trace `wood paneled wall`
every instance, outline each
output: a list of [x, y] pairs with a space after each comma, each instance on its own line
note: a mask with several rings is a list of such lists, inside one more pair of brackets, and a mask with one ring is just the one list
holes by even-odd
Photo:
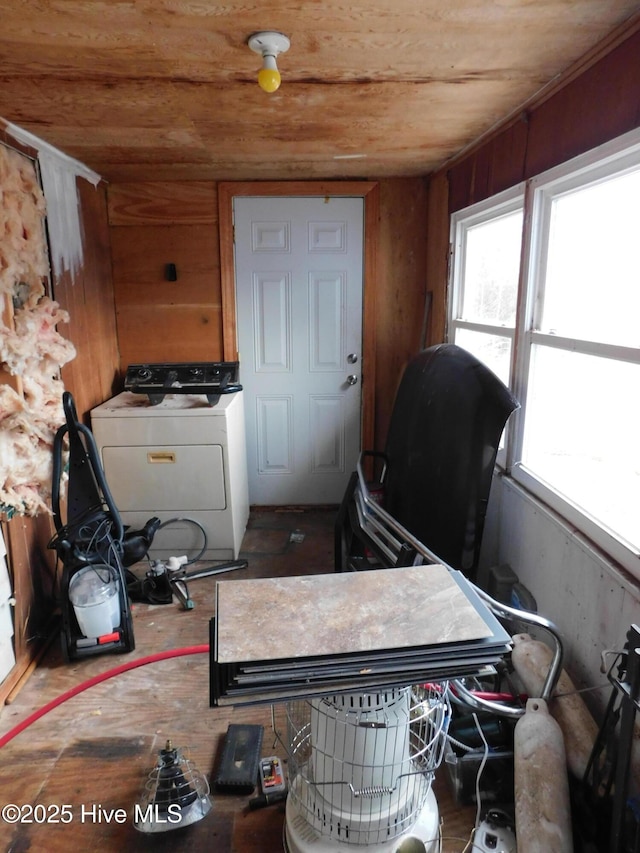
[[441, 171], [429, 181], [427, 224], [426, 232], [428, 245], [427, 260], [427, 278], [429, 291], [432, 295], [429, 329], [429, 345], [444, 342], [446, 333], [447, 287], [450, 254], [449, 249], [449, 211], [448, 207], [449, 191], [448, 175]]
[[425, 179], [407, 179], [380, 180], [380, 248], [378, 266], [379, 278], [376, 299], [376, 363], [375, 424], [376, 448], [383, 450], [396, 391], [404, 368], [409, 359], [426, 345], [429, 319], [426, 266], [427, 260], [426, 244], [427, 188]]
[[[109, 185], [108, 202], [121, 375], [130, 363], [211, 360], [223, 359], [223, 336], [217, 184], [213, 182], [145, 182]], [[375, 447], [383, 447], [399, 374], [407, 359], [420, 348], [423, 337], [426, 283], [426, 231], [427, 192], [425, 179], [390, 179], [380, 182], [380, 227], [375, 292], [370, 296], [375, 302], [376, 373], [375, 390]], [[176, 264], [178, 281], [165, 281], [165, 264]]]
[[[216, 184], [212, 182], [186, 182], [164, 183], [144, 183], [109, 186], [108, 197], [117, 323], [122, 372], [130, 363], [151, 362], [222, 361], [222, 312], [217, 194]], [[168, 281], [166, 275], [166, 264], [175, 264], [177, 281]]]
[[73, 394], [79, 418], [88, 423], [87, 415], [91, 408], [107, 399], [114, 393], [119, 365], [119, 354], [115, 318], [115, 305], [111, 269], [110, 237], [107, 220], [106, 193], [104, 184], [95, 188], [85, 180], [77, 179], [83, 230], [83, 266], [72, 276], [68, 273], [54, 279], [53, 288], [54, 297], [70, 315], [69, 324], [59, 330], [74, 343], [78, 356], [63, 368], [62, 376], [66, 389]]
[[638, 63], [640, 52], [640, 24], [636, 23], [635, 28], [624, 40], [614, 44], [604, 56], [594, 57], [591, 64], [580, 73], [574, 69], [565, 85], [531, 105], [517, 118], [495, 131], [485, 143], [454, 163], [447, 169], [450, 185], [449, 211], [455, 211], [495, 194], [635, 128], [640, 125], [640, 93]]

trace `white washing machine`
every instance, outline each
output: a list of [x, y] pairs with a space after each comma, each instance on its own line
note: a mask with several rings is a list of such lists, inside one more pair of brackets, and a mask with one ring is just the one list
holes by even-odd
[[207, 546], [202, 559], [225, 560], [238, 557], [249, 514], [243, 391], [223, 395], [212, 407], [204, 394], [168, 394], [154, 406], [146, 395], [126, 391], [91, 410], [91, 425], [109, 488], [124, 524], [137, 529], [155, 515], [163, 521], [178, 519], [157, 532], [150, 550], [150, 558], [161, 559], [185, 554], [191, 559], [201, 550], [206, 533]]

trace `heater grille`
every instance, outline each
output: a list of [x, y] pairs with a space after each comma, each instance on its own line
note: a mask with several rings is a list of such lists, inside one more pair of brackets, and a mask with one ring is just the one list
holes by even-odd
[[435, 770], [442, 759], [449, 710], [445, 684], [391, 689], [372, 693], [345, 694], [289, 703], [286, 707], [290, 809], [299, 827], [304, 822], [314, 833], [346, 844], [373, 845], [397, 838], [412, 827], [426, 803]]
[[211, 810], [208, 781], [190, 759], [186, 757], [182, 749], [173, 747], [171, 741], [167, 741], [165, 748], [159, 752], [156, 765], [149, 774], [143, 792], [135, 806], [134, 819], [134, 827], [143, 833], [158, 833], [187, 826], [203, 818]]

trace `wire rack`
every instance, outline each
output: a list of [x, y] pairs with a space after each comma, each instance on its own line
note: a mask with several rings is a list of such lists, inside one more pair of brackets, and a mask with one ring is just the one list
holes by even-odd
[[205, 816], [211, 809], [208, 781], [182, 748], [174, 748], [171, 741], [167, 741], [165, 748], [159, 752], [156, 764], [149, 773], [143, 790], [135, 806], [134, 825], [140, 832], [153, 833], [189, 825]]
[[371, 693], [346, 694], [292, 702], [285, 706], [286, 735], [276, 732], [288, 751], [289, 804], [301, 818], [320, 835], [349, 844], [369, 845], [391, 840], [411, 828], [425, 805], [435, 770], [442, 760], [446, 732], [450, 715], [446, 683], [416, 687], [395, 688]]

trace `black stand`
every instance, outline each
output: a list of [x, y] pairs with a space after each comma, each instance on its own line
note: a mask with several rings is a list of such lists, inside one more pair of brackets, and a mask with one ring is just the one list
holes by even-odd
[[640, 822], [631, 820], [628, 801], [631, 760], [636, 713], [640, 710], [640, 629], [632, 624], [627, 634], [627, 642], [614, 675], [612, 666], [608, 676], [613, 688], [602, 725], [595, 743], [585, 774], [583, 785], [587, 808], [606, 820], [610, 819], [610, 829], [608, 841], [601, 837], [600, 842], [608, 853], [637, 853], [640, 849]]

